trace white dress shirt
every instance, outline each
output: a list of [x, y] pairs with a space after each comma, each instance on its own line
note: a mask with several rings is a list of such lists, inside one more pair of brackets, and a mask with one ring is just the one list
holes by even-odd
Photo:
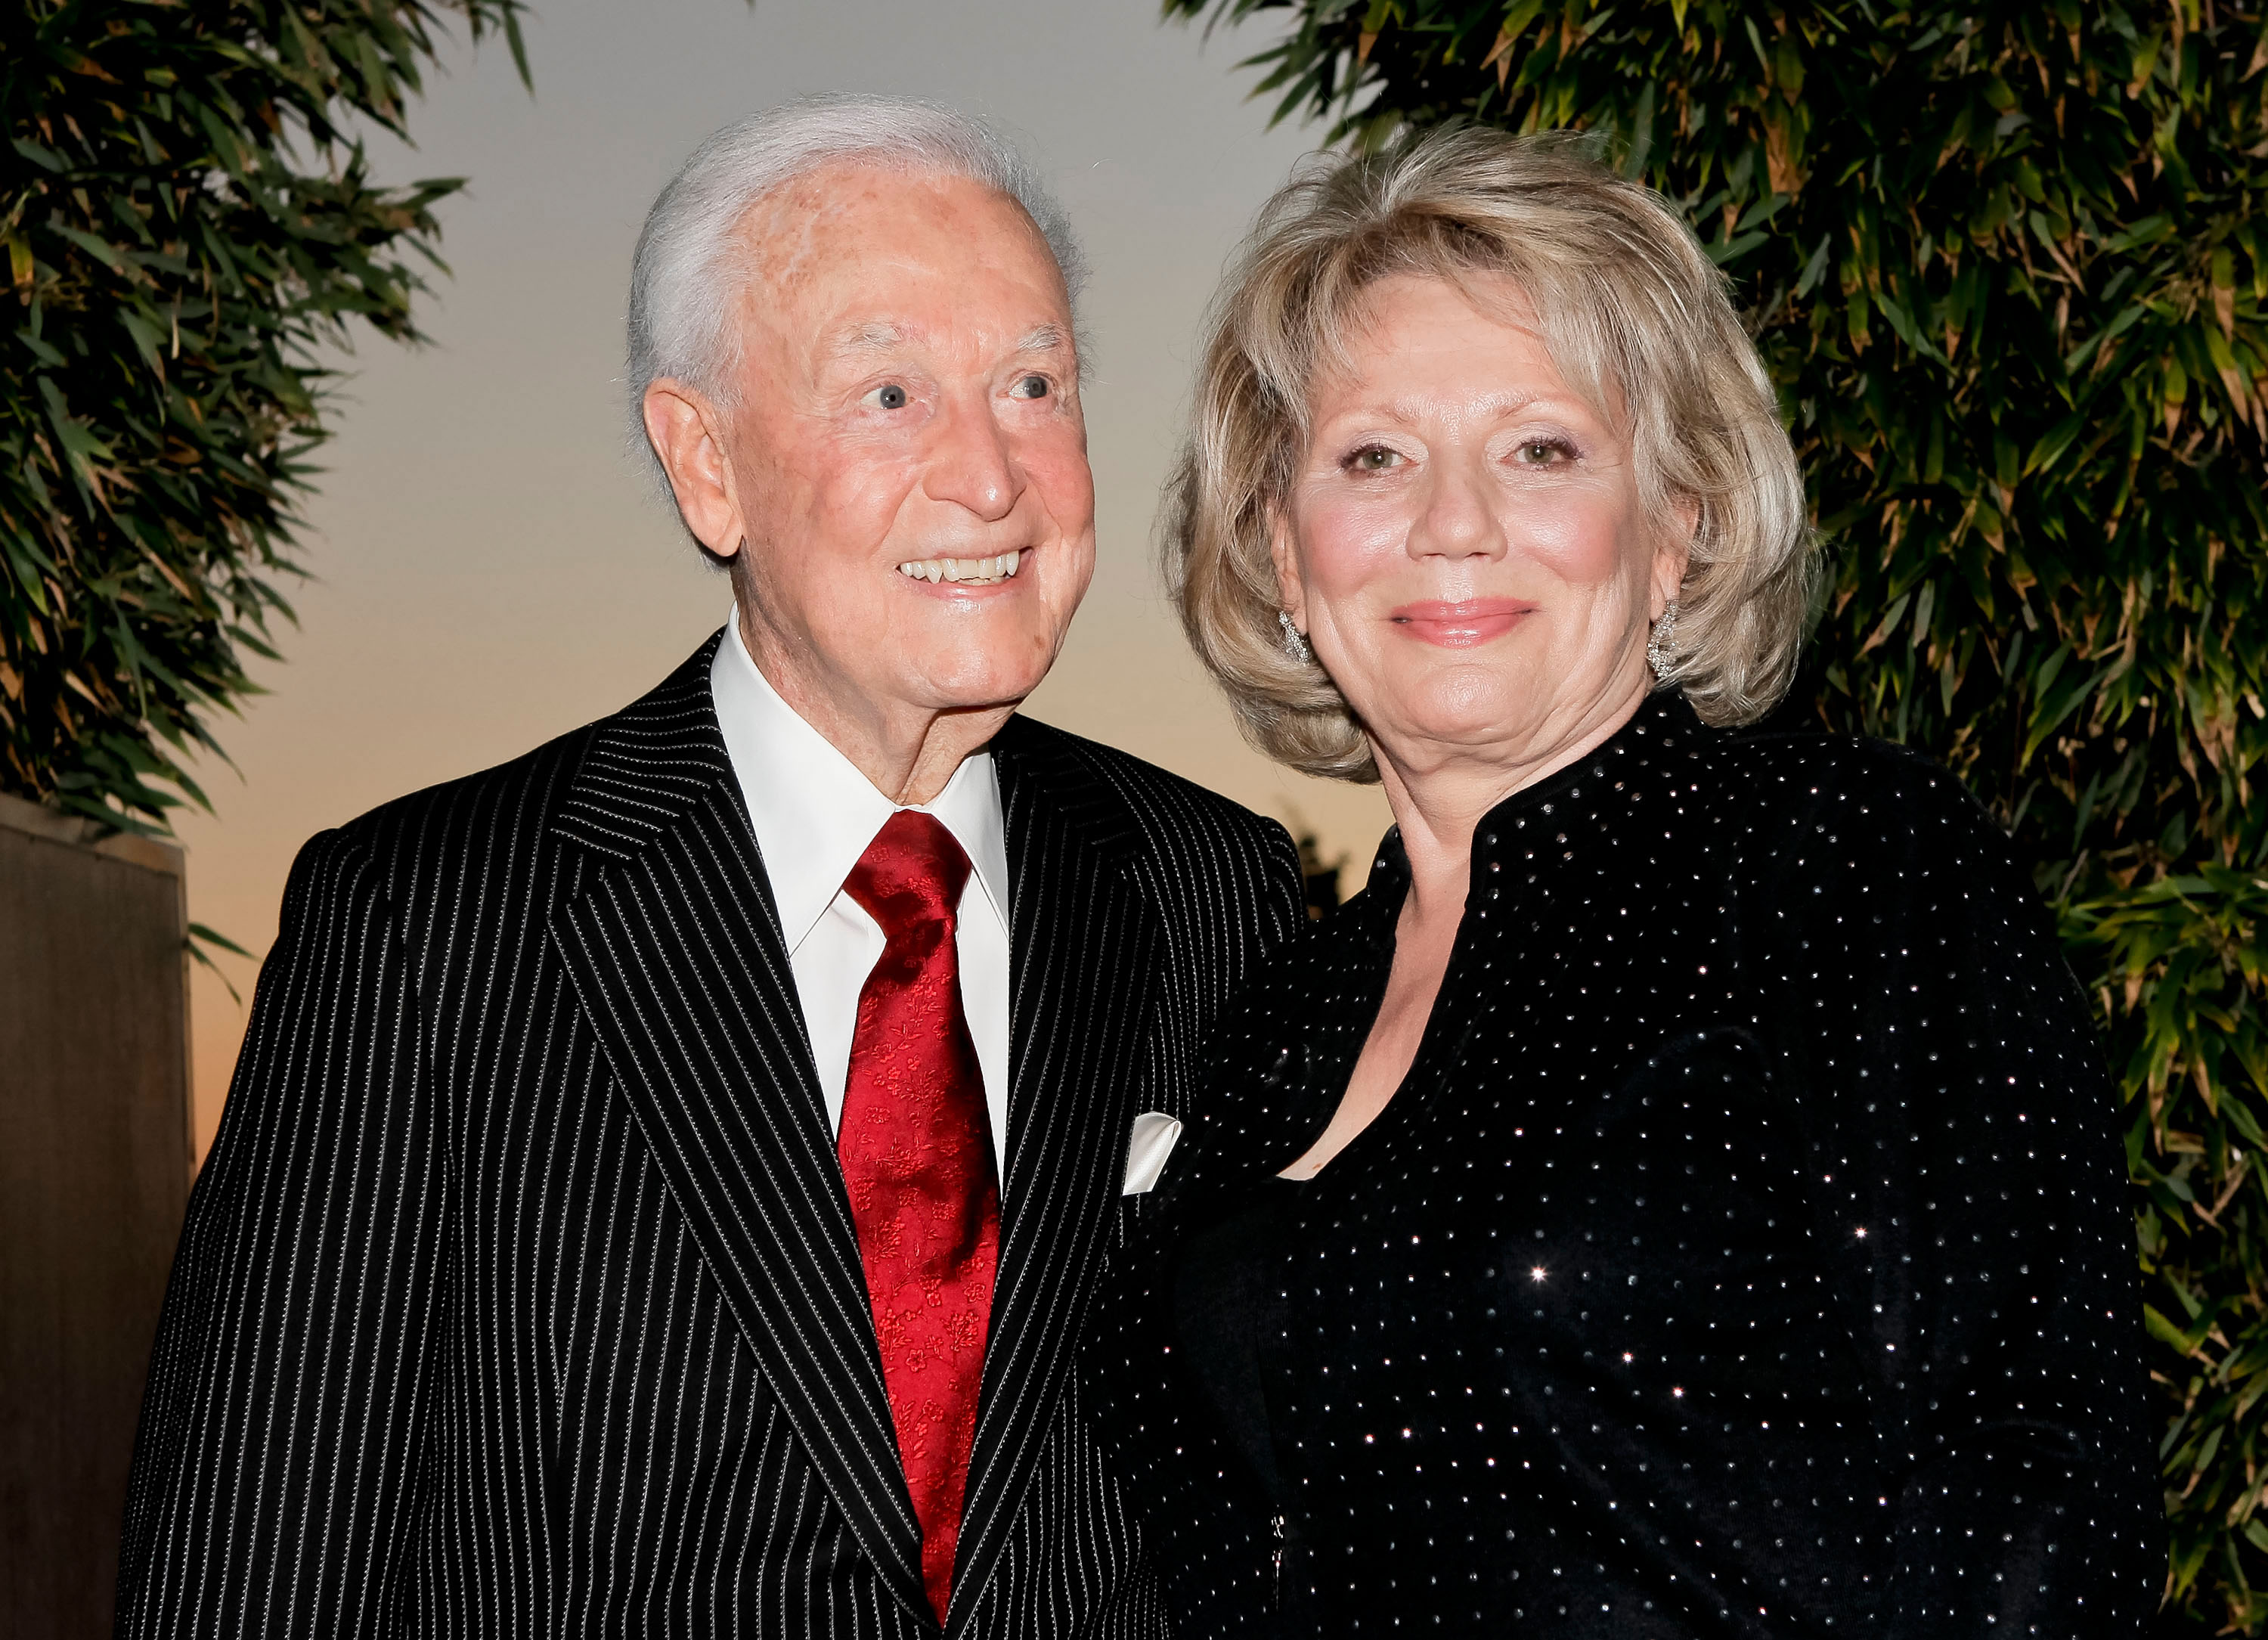
[[[736, 613], [711, 664], [712, 697], [732, 765], [746, 802], [770, 884], [829, 1120], [839, 1129], [860, 992], [887, 942], [879, 924], [843, 889], [849, 874], [873, 839], [899, 808], [782, 698], [749, 657]], [[934, 802], [917, 806], [938, 819], [957, 839], [974, 867], [959, 904], [956, 942], [963, 1008], [983, 1080], [998, 1174], [1005, 1190], [1010, 990], [1009, 898], [1003, 809], [991, 755], [983, 751], [966, 757]]]

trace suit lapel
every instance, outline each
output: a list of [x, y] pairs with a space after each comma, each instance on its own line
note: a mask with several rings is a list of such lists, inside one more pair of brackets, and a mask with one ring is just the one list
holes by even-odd
[[1153, 913], [1128, 874], [1139, 844], [1123, 805], [1086, 771], [1014, 719], [995, 741], [1012, 872], [1012, 1069], [1002, 1245], [947, 1630], [965, 1622], [1002, 1551], [1077, 1346], [1077, 1335], [1123, 1180], [1125, 1141], [1133, 1118], [1161, 936]]
[[707, 683], [715, 639], [651, 696], [598, 728], [554, 829], [592, 852], [576, 895], [555, 915], [550, 935], [676, 1203], [792, 1427], [886, 1586], [914, 1614], [928, 1614], [919, 1570], [919, 1533], [902, 1472], [848, 1199], [764, 871], [716, 720]]

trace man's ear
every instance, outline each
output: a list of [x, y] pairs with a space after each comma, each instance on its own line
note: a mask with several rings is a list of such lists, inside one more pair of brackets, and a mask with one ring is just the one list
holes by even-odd
[[675, 379], [661, 378], [648, 385], [640, 405], [648, 441], [666, 476], [684, 523], [695, 538], [718, 558], [730, 558], [737, 552], [747, 531], [739, 506], [725, 441], [725, 420], [719, 407], [697, 389]]
[[1280, 508], [1271, 504], [1266, 507], [1272, 563], [1278, 584], [1279, 606], [1303, 633], [1308, 630], [1304, 606], [1304, 589], [1299, 577], [1288, 520]]

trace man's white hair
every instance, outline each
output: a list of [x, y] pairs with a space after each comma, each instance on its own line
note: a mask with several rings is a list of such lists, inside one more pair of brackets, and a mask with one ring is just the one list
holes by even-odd
[[862, 95], [829, 95], [784, 105], [729, 124], [703, 141], [661, 193], [649, 212], [634, 254], [628, 319], [628, 388], [637, 446], [644, 449], [641, 407], [646, 389], [656, 379], [675, 378], [728, 403], [740, 344], [733, 312], [744, 272], [735, 267], [733, 235], [752, 205], [784, 185], [830, 165], [858, 162], [902, 172], [966, 177], [1018, 202], [1043, 235], [1074, 304], [1084, 279], [1085, 262], [1061, 208], [1017, 149], [987, 125], [948, 107], [918, 100]]

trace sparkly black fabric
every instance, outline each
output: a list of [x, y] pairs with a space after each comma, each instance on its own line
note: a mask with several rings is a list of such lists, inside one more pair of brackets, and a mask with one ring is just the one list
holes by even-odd
[[[1189, 1127], [1103, 1304], [1090, 1357], [1106, 1428], [1134, 1478], [1182, 1635], [1481, 1631], [1543, 1636], [2135, 1635], [2154, 1608], [2164, 1562], [2140, 1349], [2139, 1282], [2110, 1095], [2082, 1001], [2004, 837], [1949, 775], [1896, 748], [1850, 741], [1714, 732], [1663, 694], [1588, 758], [1503, 802], [1478, 828], [1467, 912], [1425, 1036], [1396, 1098], [1310, 1186], [1267, 1199], [1270, 1177], [1308, 1146], [1335, 1108], [1381, 999], [1407, 874], [1391, 836], [1365, 893], [1274, 962], [1218, 1036], [1212, 1097]], [[1219, 1233], [1265, 1199], [1269, 1234], [1244, 1238], [1278, 1335], [1259, 1341], [1259, 1392], [1284, 1511], [1234, 1437], [1241, 1415], [1194, 1371], [1174, 1315], [1192, 1243], [1211, 1247], [1199, 1286], [1220, 1291]]]

